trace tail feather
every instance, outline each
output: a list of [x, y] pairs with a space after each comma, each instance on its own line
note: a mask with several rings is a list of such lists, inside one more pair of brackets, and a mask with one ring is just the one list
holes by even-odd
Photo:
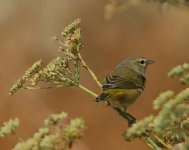
[[106, 101], [111, 95], [106, 93], [102, 93], [97, 97], [96, 98], [95, 102]]

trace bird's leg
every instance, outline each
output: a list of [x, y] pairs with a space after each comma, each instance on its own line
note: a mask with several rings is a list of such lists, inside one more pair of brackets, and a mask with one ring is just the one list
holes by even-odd
[[104, 101], [106, 102], [102, 105], [106, 107], [111, 105], [112, 104], [108, 101]]
[[110, 106], [111, 105], [110, 101], [107, 100], [106, 103], [107, 106]]

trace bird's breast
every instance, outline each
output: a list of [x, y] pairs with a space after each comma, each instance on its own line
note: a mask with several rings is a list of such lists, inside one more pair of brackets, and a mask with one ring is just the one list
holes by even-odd
[[114, 94], [112, 94], [112, 96], [109, 100], [111, 104], [115, 107], [127, 107], [131, 105], [131, 104], [135, 102], [135, 101], [142, 92], [142, 90], [140, 89], [112, 89], [114, 90], [110, 93], [114, 92]]

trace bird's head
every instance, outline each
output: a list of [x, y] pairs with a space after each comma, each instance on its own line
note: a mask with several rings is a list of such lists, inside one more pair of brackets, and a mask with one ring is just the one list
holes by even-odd
[[148, 65], [154, 63], [154, 61], [152, 60], [141, 57], [130, 57], [126, 59], [122, 62], [122, 63], [117, 66], [118, 67], [122, 67], [129, 68], [138, 72], [139, 73], [144, 75], [146, 69]]

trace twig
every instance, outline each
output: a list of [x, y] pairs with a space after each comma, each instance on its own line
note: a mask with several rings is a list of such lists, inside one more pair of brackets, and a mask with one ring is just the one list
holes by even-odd
[[143, 140], [145, 140], [149, 146], [155, 150], [161, 150], [161, 148], [157, 146], [157, 144], [149, 137], [145, 136], [144, 135]]
[[118, 112], [120, 116], [121, 116], [128, 121], [128, 124], [130, 128], [135, 122], [136, 124], [136, 119], [128, 113], [124, 112], [120, 109], [116, 107], [113, 107], [114, 110]]
[[169, 144], [167, 144], [161, 139], [156, 135], [153, 135], [155, 139], [156, 138], [165, 148], [172, 149], [173, 147]]
[[85, 62], [82, 57], [80, 53], [78, 53], [79, 59], [80, 59], [83, 66], [88, 72], [89, 70], [89, 72], [94, 80], [95, 80], [99, 87], [100, 86], [101, 88], [102, 85], [101, 84], [94, 73]]
[[95, 97], [99, 96], [98, 95], [84, 86], [81, 84], [80, 83], [78, 87], [80, 88], [84, 91]]
[[[29, 90], [33, 90], [44, 89], [48, 89], [55, 88], [53, 86], [43, 87], [39, 87], [27, 86], [28, 87], [23, 86], [24, 89]], [[55, 87], [57, 88], [65, 86], [66, 85], [56, 85]]]

